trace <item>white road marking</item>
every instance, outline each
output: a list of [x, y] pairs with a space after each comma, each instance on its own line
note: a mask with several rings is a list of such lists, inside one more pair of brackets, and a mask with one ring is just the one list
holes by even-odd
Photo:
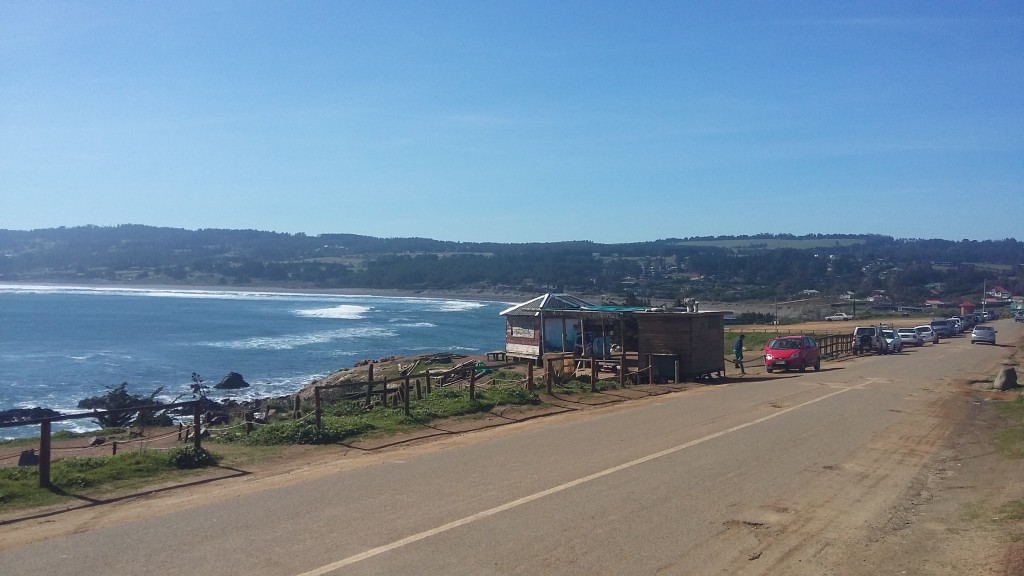
[[790, 412], [856, 389], [860, 389], [878, 379], [870, 378], [867, 382], [854, 386], [843, 388], [820, 397], [754, 420], [630, 461], [512, 501], [500, 505], [366, 551], [298, 575], [296, 576], [321, 576], [378, 555], [497, 514], [574, 487], [686, 449], [781, 416]]

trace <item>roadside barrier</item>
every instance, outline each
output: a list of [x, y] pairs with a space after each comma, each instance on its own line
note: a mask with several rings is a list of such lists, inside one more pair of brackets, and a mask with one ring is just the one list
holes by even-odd
[[[33, 464], [37, 464], [39, 468], [39, 487], [48, 489], [51, 485], [51, 467], [52, 457], [55, 450], [52, 446], [52, 426], [53, 422], [93, 418], [104, 415], [131, 413], [164, 411], [179, 408], [191, 408], [193, 413], [193, 421], [198, 431], [201, 421], [200, 404], [197, 400], [156, 406], [149, 406], [86, 412], [87, 413], [68, 414], [14, 422], [0, 423], [0, 429], [36, 425], [40, 425], [39, 444], [39, 451], [37, 455], [32, 455]], [[196, 432], [193, 436], [193, 441], [196, 448], [201, 448], [201, 434]], [[19, 459], [27, 456], [29, 451], [21, 451], [18, 455]], [[12, 456], [2, 456], [4, 461]]]

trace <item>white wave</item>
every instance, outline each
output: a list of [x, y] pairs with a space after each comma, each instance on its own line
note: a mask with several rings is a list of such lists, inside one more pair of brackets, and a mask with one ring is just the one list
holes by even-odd
[[393, 324], [397, 327], [416, 328], [430, 328], [437, 327], [437, 325], [433, 323], [427, 322], [413, 322], [411, 323], [407, 323]]
[[306, 309], [293, 311], [295, 315], [306, 317], [338, 319], [362, 319], [372, 308], [364, 306], [351, 305], [347, 304], [328, 308]]
[[447, 300], [440, 303], [439, 310], [445, 312], [459, 312], [473, 310], [482, 308], [487, 304], [477, 301], [469, 301]]
[[304, 346], [320, 344], [342, 340], [350, 340], [364, 338], [394, 337], [397, 333], [387, 329], [366, 327], [368, 328], [360, 328], [342, 329], [302, 334], [262, 337], [255, 337], [223, 342], [208, 342], [204, 345], [218, 348], [237, 349], [288, 350]]

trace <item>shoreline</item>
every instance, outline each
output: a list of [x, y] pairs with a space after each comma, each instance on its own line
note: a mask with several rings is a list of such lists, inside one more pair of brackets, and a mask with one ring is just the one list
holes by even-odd
[[514, 291], [454, 290], [427, 289], [423, 290], [372, 288], [329, 288], [263, 285], [242, 287], [237, 286], [152, 283], [154, 284], [138, 283], [110, 282], [101, 283], [93, 282], [74, 283], [52, 282], [1, 282], [0, 289], [7, 287], [25, 289], [30, 289], [34, 287], [45, 289], [120, 290], [257, 294], [282, 294], [367, 297], [414, 298], [493, 302], [515, 304], [527, 301], [539, 295]]

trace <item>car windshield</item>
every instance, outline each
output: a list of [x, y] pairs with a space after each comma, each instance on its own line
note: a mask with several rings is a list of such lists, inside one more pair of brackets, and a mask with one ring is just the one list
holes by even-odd
[[890, 330], [883, 330], [882, 332], [883, 336], [888, 337], [886, 338], [891, 338], [894, 336], [894, 332]]
[[789, 338], [791, 339], [777, 339], [771, 342], [770, 347], [777, 350], [796, 349], [801, 348], [801, 341], [798, 339]]
[[976, 331], [991, 331], [995, 330], [991, 327], [985, 326], [978, 326], [973, 329]]

